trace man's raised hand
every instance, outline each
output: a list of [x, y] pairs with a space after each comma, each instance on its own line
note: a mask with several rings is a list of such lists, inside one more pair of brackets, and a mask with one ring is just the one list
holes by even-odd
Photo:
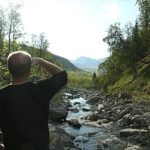
[[34, 66], [39, 64], [40, 58], [36, 57], [33, 57], [32, 60], [32, 64], [30, 65]]

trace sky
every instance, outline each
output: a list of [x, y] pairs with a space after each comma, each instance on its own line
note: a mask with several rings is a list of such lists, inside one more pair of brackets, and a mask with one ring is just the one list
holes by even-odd
[[110, 25], [116, 22], [121, 22], [122, 27], [129, 22], [134, 23], [137, 18], [139, 13], [138, 8], [136, 4], [136, 0], [0, 0], [0, 5], [6, 6], [8, 2], [18, 3], [18, 2], [22, 4], [21, 12], [21, 16], [24, 29], [24, 32], [28, 33], [28, 35], [33, 34], [39, 34], [44, 32], [50, 44], [48, 50], [53, 53], [68, 59], [76, 59], [77, 57], [84, 56], [93, 58], [97, 59], [104, 58], [108, 57], [110, 55], [108, 51], [108, 45], [103, 42], [103, 38], [107, 35], [107, 31]]

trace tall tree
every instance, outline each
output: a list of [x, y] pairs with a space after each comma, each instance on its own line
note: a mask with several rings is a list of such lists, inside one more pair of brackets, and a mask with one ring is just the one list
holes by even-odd
[[142, 50], [141, 38], [140, 33], [138, 22], [139, 21], [136, 21], [134, 26], [131, 25], [127, 27], [127, 25], [125, 28], [127, 32], [128, 32], [127, 37], [125, 41], [124, 48], [124, 52], [125, 50], [126, 55], [124, 55], [126, 62], [125, 62], [127, 66], [128, 67], [130, 68], [133, 74], [135, 74], [137, 71], [137, 66], [136, 66], [139, 60], [141, 60], [144, 56], [144, 50]]
[[43, 57], [44, 51], [46, 51], [49, 45], [48, 40], [47, 41], [46, 37], [44, 33], [40, 33], [38, 42], [39, 56], [39, 57]]
[[141, 29], [142, 27], [141, 34], [143, 38], [142, 39], [144, 40], [142, 40], [144, 47], [145, 50], [150, 53], [150, 0], [137, 0], [137, 2], [139, 5], [139, 9], [140, 13], [139, 17], [140, 23]]
[[108, 35], [102, 40], [105, 42], [109, 45], [109, 51], [111, 52], [120, 50], [122, 46], [123, 38], [123, 33], [120, 27], [120, 23], [115, 23], [114, 25], [110, 25], [109, 29], [108, 30]]
[[[14, 5], [10, 4], [8, 10], [7, 26], [8, 30], [7, 28], [8, 32], [8, 54], [10, 51], [14, 51], [15, 45], [15, 43], [17, 40], [18, 39], [22, 36], [22, 24], [21, 17], [19, 11], [19, 10], [21, 6], [18, 4]], [[12, 43], [12, 47], [11, 45]]]
[[5, 12], [3, 8], [0, 8], [0, 51], [1, 49], [1, 52], [4, 47], [3, 44], [4, 46], [4, 41], [6, 29], [6, 19]]

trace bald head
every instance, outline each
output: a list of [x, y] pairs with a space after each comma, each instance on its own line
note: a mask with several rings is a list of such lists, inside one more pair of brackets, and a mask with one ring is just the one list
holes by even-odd
[[31, 55], [28, 53], [24, 51], [18, 51], [10, 53], [7, 59], [8, 69], [10, 73], [13, 76], [11, 77], [18, 78], [26, 76], [29, 76], [31, 67]]

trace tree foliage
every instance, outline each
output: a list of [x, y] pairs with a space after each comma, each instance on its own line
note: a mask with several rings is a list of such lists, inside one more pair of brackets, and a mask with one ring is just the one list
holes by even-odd
[[148, 0], [137, 0], [137, 3], [139, 7], [140, 14], [138, 19], [136, 20], [134, 26], [130, 23], [129, 23], [122, 28], [121, 29], [120, 23], [116, 23], [112, 25], [109, 27], [107, 36], [102, 40], [107, 43], [109, 47], [109, 52], [110, 50], [111, 54], [104, 63], [99, 65], [99, 73], [100, 71], [99, 80], [99, 87], [106, 90], [111, 85], [115, 84], [115, 82], [119, 80], [123, 73], [128, 70], [131, 74], [131, 75], [136, 76], [139, 65], [145, 57], [149, 55], [150, 53], [150, 1]]
[[[47, 60], [49, 60], [51, 59], [51, 55], [47, 50], [47, 49], [49, 45], [48, 41], [45, 35], [45, 33], [41, 33], [38, 35], [31, 35], [31, 37], [30, 39], [28, 35], [28, 39], [30, 40], [26, 41], [21, 40], [25, 34], [23, 31], [23, 26], [20, 12], [21, 6], [17, 4], [15, 5], [9, 4], [8, 8], [4, 9], [5, 8], [0, 7], [0, 81], [0, 85], [6, 84], [6, 83], [10, 82], [10, 78], [9, 74], [7, 70], [7, 65], [6, 61], [7, 55], [11, 52], [19, 50], [24, 50], [28, 51], [31, 55], [37, 57], [41, 57]], [[40, 77], [38, 78], [42, 77], [47, 76], [47, 73], [43, 70], [42, 70], [37, 67], [35, 67], [32, 71], [32, 73], [31, 78], [35, 76]]]

